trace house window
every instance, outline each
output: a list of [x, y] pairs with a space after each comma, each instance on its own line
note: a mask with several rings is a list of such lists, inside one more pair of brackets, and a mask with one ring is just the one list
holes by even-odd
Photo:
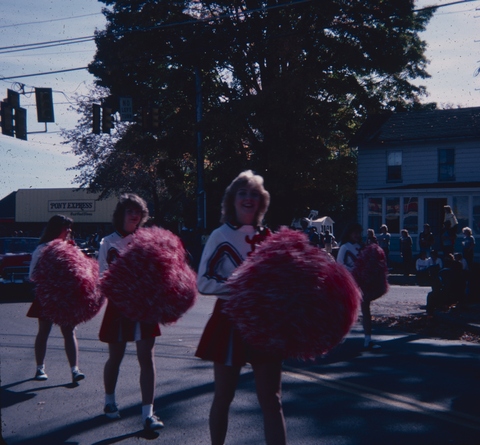
[[411, 234], [418, 234], [418, 197], [413, 197], [407, 198], [406, 196], [403, 200], [403, 228], [407, 230]]
[[455, 181], [455, 150], [451, 148], [447, 149], [438, 149], [438, 181]]
[[386, 198], [386, 224], [388, 227], [390, 233], [400, 233], [400, 198]]
[[389, 152], [387, 155], [387, 181], [402, 181], [402, 151], [396, 151], [394, 152]]
[[380, 227], [382, 224], [382, 198], [368, 198], [368, 228], [373, 229], [376, 233], [380, 231]]
[[476, 234], [480, 234], [480, 196], [473, 196], [473, 220], [472, 225], [471, 227], [475, 235]]

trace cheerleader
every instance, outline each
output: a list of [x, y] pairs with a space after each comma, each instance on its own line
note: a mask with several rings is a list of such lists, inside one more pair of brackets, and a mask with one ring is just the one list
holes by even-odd
[[[120, 414], [116, 401], [115, 392], [120, 366], [125, 353], [127, 342], [136, 341], [137, 358], [140, 366], [140, 382], [142, 402], [142, 420], [145, 430], [154, 430], [163, 428], [164, 424], [153, 412], [153, 408], [156, 373], [154, 359], [154, 352], [155, 338], [161, 335], [159, 323], [136, 322], [124, 316], [109, 299], [100, 330], [99, 337], [102, 342], [108, 343], [109, 357], [104, 367], [104, 377], [105, 399], [104, 412], [107, 417], [113, 419], [120, 419]], [[113, 224], [115, 232], [105, 237], [101, 242], [98, 258], [101, 275], [117, 257], [122, 255], [122, 251], [131, 243], [136, 230], [145, 223], [148, 218], [148, 211], [145, 201], [135, 194], [124, 194], [120, 198], [113, 215]]]
[[255, 243], [268, 233], [265, 229], [259, 233], [259, 226], [269, 205], [270, 196], [263, 186], [263, 178], [248, 170], [237, 176], [227, 188], [222, 201], [221, 221], [223, 225], [213, 231], [206, 244], [200, 263], [198, 277], [198, 289], [203, 294], [213, 294], [218, 298], [212, 315], [206, 326], [197, 350], [196, 356], [213, 362], [214, 370], [215, 390], [209, 418], [210, 433], [212, 445], [224, 445], [227, 430], [229, 408], [234, 397], [241, 369], [247, 362], [251, 364], [255, 378], [257, 395], [263, 414], [266, 443], [270, 445], [281, 445], [286, 443], [286, 431], [281, 400], [281, 384], [282, 356], [258, 351], [244, 341], [231, 321], [222, 311], [222, 307], [229, 297], [225, 283], [234, 270], [238, 267], [255, 248]]
[[[63, 215], [54, 215], [48, 222], [41, 236], [39, 245], [33, 252], [29, 270], [29, 279], [35, 283], [35, 269], [43, 251], [51, 241], [58, 239], [68, 242], [73, 242], [69, 240], [72, 229], [73, 220]], [[48, 338], [52, 328], [53, 322], [45, 318], [44, 314], [42, 314], [42, 308], [37, 298], [35, 298], [27, 313], [27, 317], [38, 318], [38, 332], [36, 337], [34, 349], [37, 368], [35, 376], [35, 380], [44, 381], [49, 378], [45, 370], [45, 360]], [[67, 324], [60, 326], [61, 331], [64, 338], [64, 345], [67, 358], [71, 368], [72, 376], [72, 381], [75, 383], [83, 380], [86, 376], [78, 369], [78, 344], [75, 332], [75, 326]]]
[[[356, 265], [357, 259], [363, 246], [362, 239], [362, 229], [361, 225], [357, 223], [353, 223], [346, 228], [342, 236], [341, 245], [338, 252], [337, 258], [337, 262], [344, 265], [353, 274]], [[372, 328], [372, 324], [370, 304], [371, 300], [364, 293], [361, 305], [362, 317], [362, 322], [364, 330], [364, 349], [379, 349], [381, 346], [371, 341]]]

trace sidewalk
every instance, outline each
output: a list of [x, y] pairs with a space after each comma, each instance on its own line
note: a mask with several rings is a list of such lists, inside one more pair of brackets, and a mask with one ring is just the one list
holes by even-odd
[[451, 308], [448, 312], [437, 311], [435, 316], [444, 321], [460, 327], [463, 327], [466, 331], [471, 332], [476, 335], [480, 336], [480, 303], [476, 303], [463, 308]]
[[472, 302], [464, 307], [453, 306], [445, 310], [436, 310], [433, 319], [427, 319], [423, 306], [426, 302], [426, 296], [431, 289], [429, 286], [420, 286], [416, 284], [416, 276], [413, 274], [408, 275], [392, 273], [388, 278], [390, 286], [400, 286], [409, 289], [423, 290], [425, 295], [425, 299], [422, 305], [422, 311], [407, 314], [401, 311], [394, 315], [374, 317], [374, 324], [385, 327], [403, 329], [407, 332], [414, 332], [427, 336], [444, 338], [449, 340], [458, 339], [469, 341], [476, 343], [480, 343], [480, 299], [478, 295], [474, 297]]

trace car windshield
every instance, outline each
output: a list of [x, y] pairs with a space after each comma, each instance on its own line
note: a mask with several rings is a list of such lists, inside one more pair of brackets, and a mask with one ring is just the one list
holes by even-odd
[[0, 238], [0, 254], [17, 253], [32, 253], [38, 245], [40, 239], [36, 238]]

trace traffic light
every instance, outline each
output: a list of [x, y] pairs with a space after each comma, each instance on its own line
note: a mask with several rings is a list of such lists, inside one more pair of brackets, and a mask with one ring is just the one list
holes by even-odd
[[2, 134], [13, 137], [14, 135], [14, 128], [13, 107], [8, 103], [9, 102], [5, 100], [0, 103], [1, 109], [1, 124]]
[[37, 112], [37, 122], [55, 122], [54, 117], [54, 112], [52, 92], [52, 88], [35, 88], [35, 92]]
[[149, 129], [149, 125], [150, 117], [149, 109], [145, 107], [142, 107], [137, 115], [137, 119], [138, 123], [142, 129], [142, 130], [146, 131]]
[[27, 110], [24, 108], [19, 107], [15, 109], [15, 137], [23, 140], [27, 140]]
[[103, 106], [102, 109], [102, 132], [110, 134], [111, 129], [114, 127], [114, 117], [112, 113], [112, 108]]
[[12, 137], [14, 136], [23, 140], [27, 140], [27, 110], [20, 107], [20, 94], [14, 90], [7, 89], [7, 98], [0, 103], [1, 113], [1, 124], [2, 134], [4, 134]]
[[7, 100], [10, 106], [15, 109], [20, 107], [20, 94], [17, 92], [13, 90], [9, 89], [7, 89]]
[[93, 104], [92, 117], [92, 129], [93, 133], [97, 135], [101, 133], [101, 106], [98, 104]]

